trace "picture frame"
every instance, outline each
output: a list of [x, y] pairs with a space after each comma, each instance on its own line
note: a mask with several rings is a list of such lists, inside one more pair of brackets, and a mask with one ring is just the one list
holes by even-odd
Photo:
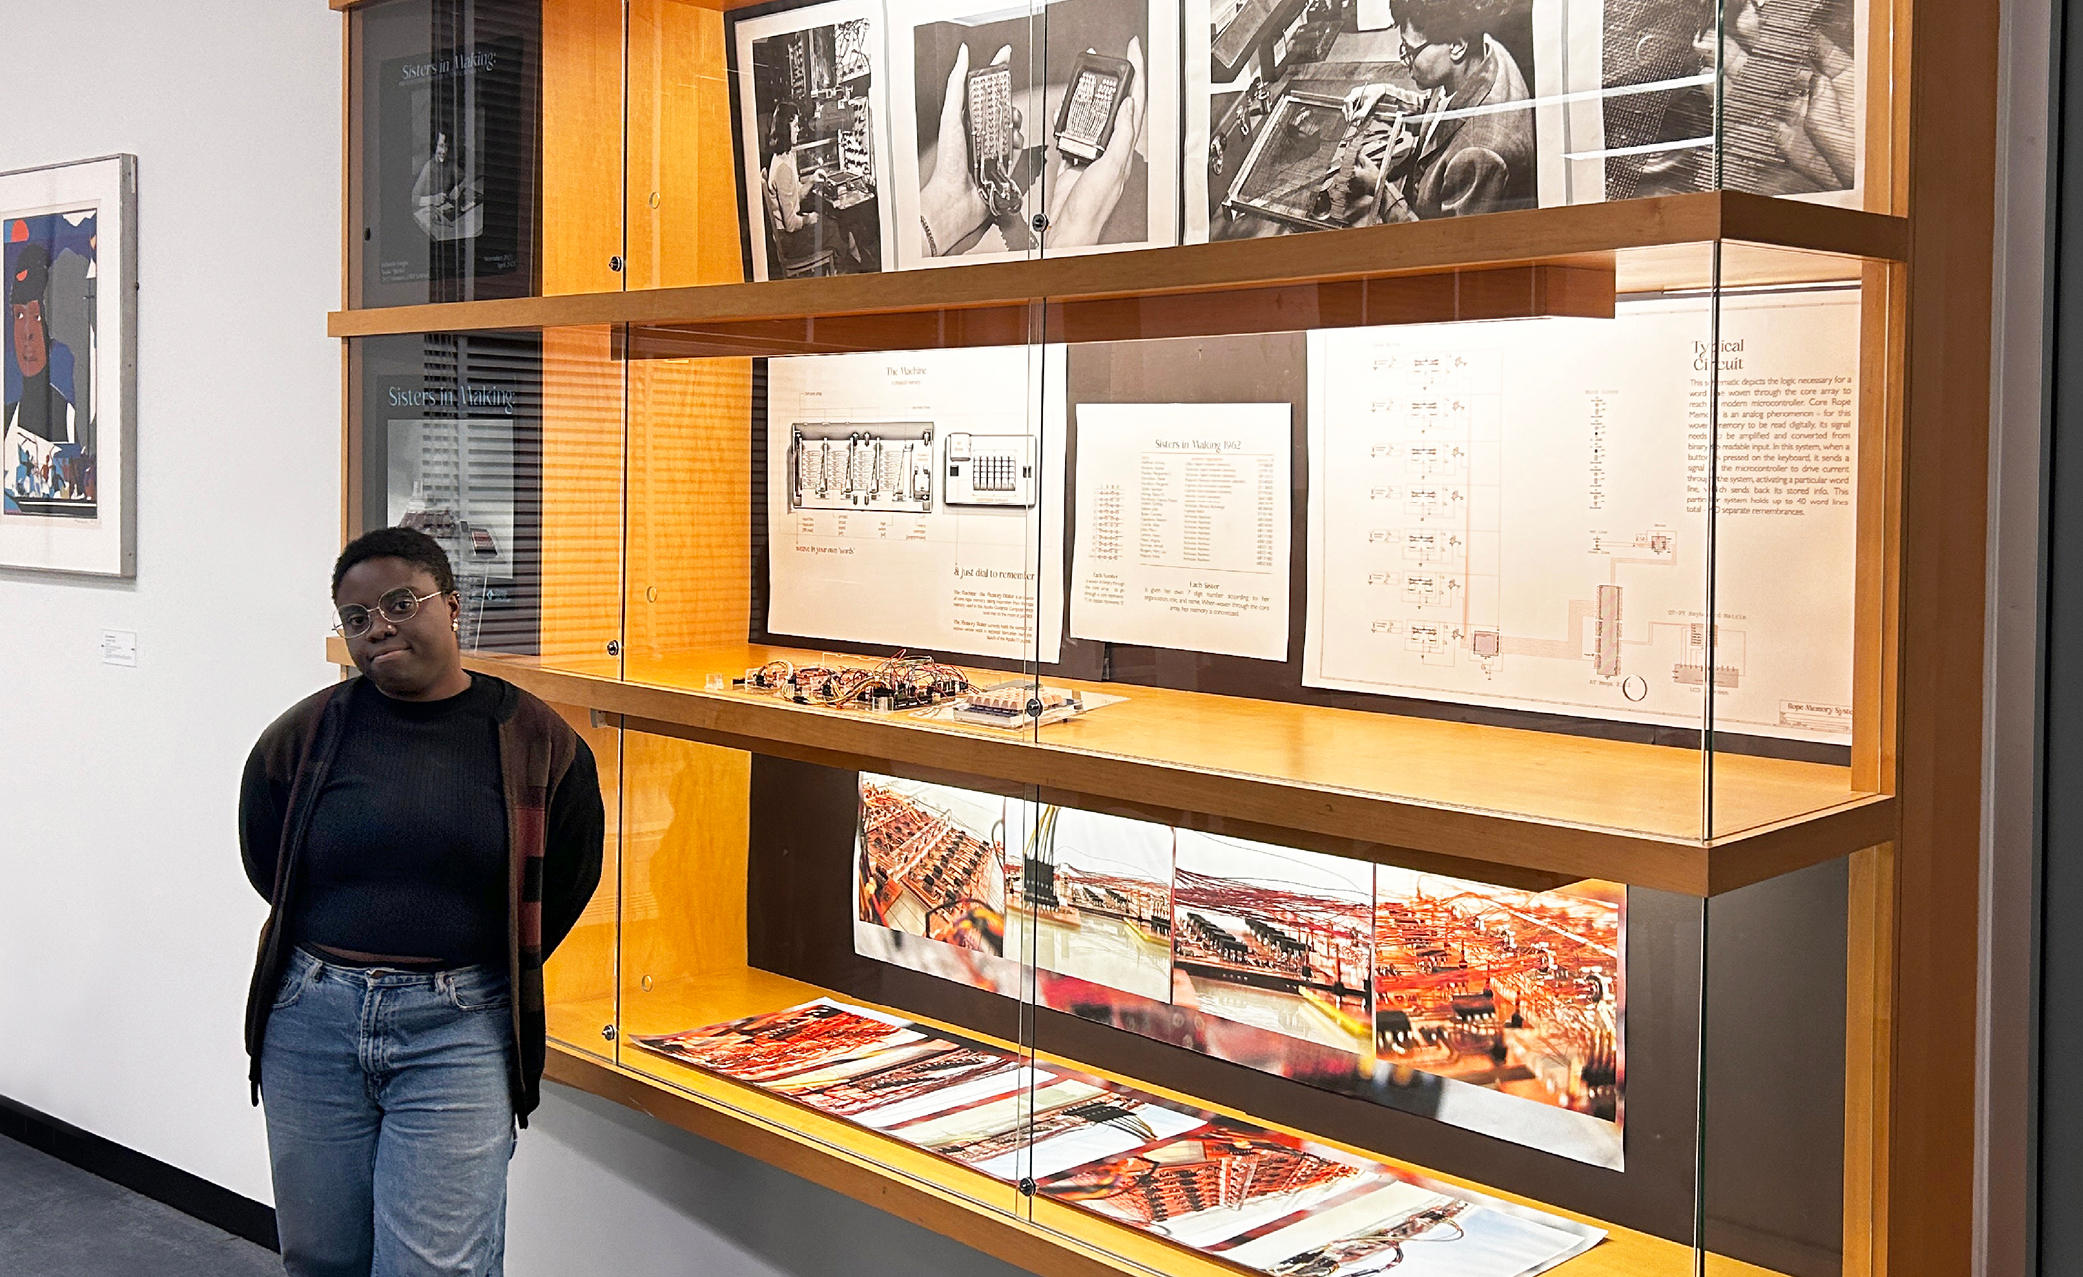
[[0, 398], [0, 568], [127, 579], [135, 576], [137, 240], [137, 158], [122, 154], [0, 173], [0, 268], [4, 268], [9, 321], [0, 329], [0, 371], [4, 371], [4, 398]]

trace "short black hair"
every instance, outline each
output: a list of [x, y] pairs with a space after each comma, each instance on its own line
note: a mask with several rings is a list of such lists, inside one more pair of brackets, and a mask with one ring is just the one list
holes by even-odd
[[1450, 43], [1460, 39], [1473, 42], [1497, 29], [1510, 16], [1511, 6], [1507, 0], [1391, 0], [1391, 18], [1398, 27], [1414, 26], [1434, 43]]
[[49, 251], [42, 244], [32, 241], [23, 246], [14, 257], [12, 276], [8, 282], [8, 305], [22, 305], [32, 301], [43, 301], [48, 287], [51, 261]]
[[456, 592], [456, 583], [448, 555], [440, 544], [424, 532], [404, 527], [384, 527], [367, 532], [349, 542], [337, 558], [332, 572], [332, 593], [335, 598], [344, 575], [357, 564], [378, 557], [398, 558], [426, 570], [443, 594]]

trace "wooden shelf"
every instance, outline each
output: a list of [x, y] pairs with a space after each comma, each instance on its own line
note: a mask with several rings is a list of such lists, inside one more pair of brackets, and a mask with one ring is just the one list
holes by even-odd
[[[1041, 799], [1530, 888], [1594, 877], [1701, 896], [1720, 893], [1888, 841], [1895, 835], [1896, 805], [1888, 796], [1854, 791], [1850, 768], [1720, 753], [1711, 756], [1716, 837], [1701, 837], [1706, 756], [1695, 750], [1111, 683], [1049, 682], [1129, 697], [1033, 735], [915, 718], [798, 706], [767, 695], [702, 690], [707, 674], [737, 675], [772, 658], [814, 662], [818, 653], [746, 645], [658, 660], [582, 664], [483, 654], [467, 655], [468, 667], [508, 679], [546, 700], [615, 715], [626, 728], [840, 767], [878, 769], [974, 785], [974, 777], [1038, 788]], [[345, 649], [334, 639], [329, 654], [344, 665]]]
[[[678, 1031], [780, 1009], [829, 994], [822, 988], [741, 966], [704, 975], [657, 981], [650, 991], [626, 990], [617, 1046], [619, 1057], [553, 1042], [545, 1077], [609, 1099], [921, 1224], [1024, 1269], [1051, 1277], [1099, 1277], [1125, 1273], [1179, 1277], [1234, 1277], [1239, 1270], [1136, 1230], [1045, 1199], [1021, 1200], [1009, 1185], [865, 1129], [797, 1105], [748, 1085], [719, 1078], [634, 1046], [629, 1036]], [[1607, 1231], [1606, 1241], [1557, 1270], [1572, 1277], [1680, 1277], [1694, 1272], [1692, 1249], [1679, 1243], [1565, 1212]], [[1398, 1162], [1412, 1171], [1551, 1212], [1556, 1208], [1494, 1188]], [[1710, 1255], [1709, 1270], [1735, 1277], [1763, 1277], [1767, 1270]], [[1376, 1160], [1391, 1160], [1311, 1132], [1259, 1123]], [[1134, 1079], [1112, 1079], [1204, 1109], [1207, 1102]], [[987, 1041], [977, 1033], [889, 1007], [876, 1008], [909, 1020]], [[1039, 1058], [1103, 1076], [1107, 1073], [1043, 1053]], [[591, 1006], [570, 1018], [591, 1023]]]
[[[1098, 340], [1550, 314], [1610, 315], [1614, 293], [1712, 284], [1857, 279], [1856, 258], [1903, 259], [1909, 238], [1903, 219], [1843, 208], [1729, 192], [1708, 192], [1337, 231], [1335, 254], [1320, 235], [1302, 235], [902, 272], [338, 311], [329, 316], [328, 334], [340, 337], [631, 324], [631, 356], [673, 357]], [[1747, 246], [1724, 253], [1718, 275], [1709, 246], [1720, 240]]]

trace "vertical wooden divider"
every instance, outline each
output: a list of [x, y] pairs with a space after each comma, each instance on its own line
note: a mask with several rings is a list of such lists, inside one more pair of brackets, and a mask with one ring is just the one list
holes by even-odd
[[1848, 904], [1842, 1277], [1881, 1277], [1887, 1272], [1888, 1201], [1895, 960], [1895, 847], [1889, 844], [1857, 852], [1849, 860]]
[[[1900, 266], [1870, 262], [1862, 270], [1857, 451], [1856, 457], [1852, 784], [1856, 790], [1893, 794], [1898, 790], [1899, 656], [1900, 647], [1902, 406], [1900, 393], [1905, 290]], [[1886, 1213], [1895, 962], [1895, 847], [1890, 844], [1858, 852], [1849, 860], [1842, 1268], [1843, 1277], [1875, 1277], [1886, 1272]]]

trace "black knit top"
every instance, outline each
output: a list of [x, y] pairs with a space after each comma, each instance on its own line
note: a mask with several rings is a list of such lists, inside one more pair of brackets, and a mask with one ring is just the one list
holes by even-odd
[[379, 955], [426, 958], [444, 967], [489, 963], [503, 968], [507, 959], [508, 833], [497, 737], [498, 683], [473, 675], [470, 689], [435, 703], [395, 700], [366, 685], [354, 699], [333, 766], [316, 800], [286, 937], [290, 942]]

